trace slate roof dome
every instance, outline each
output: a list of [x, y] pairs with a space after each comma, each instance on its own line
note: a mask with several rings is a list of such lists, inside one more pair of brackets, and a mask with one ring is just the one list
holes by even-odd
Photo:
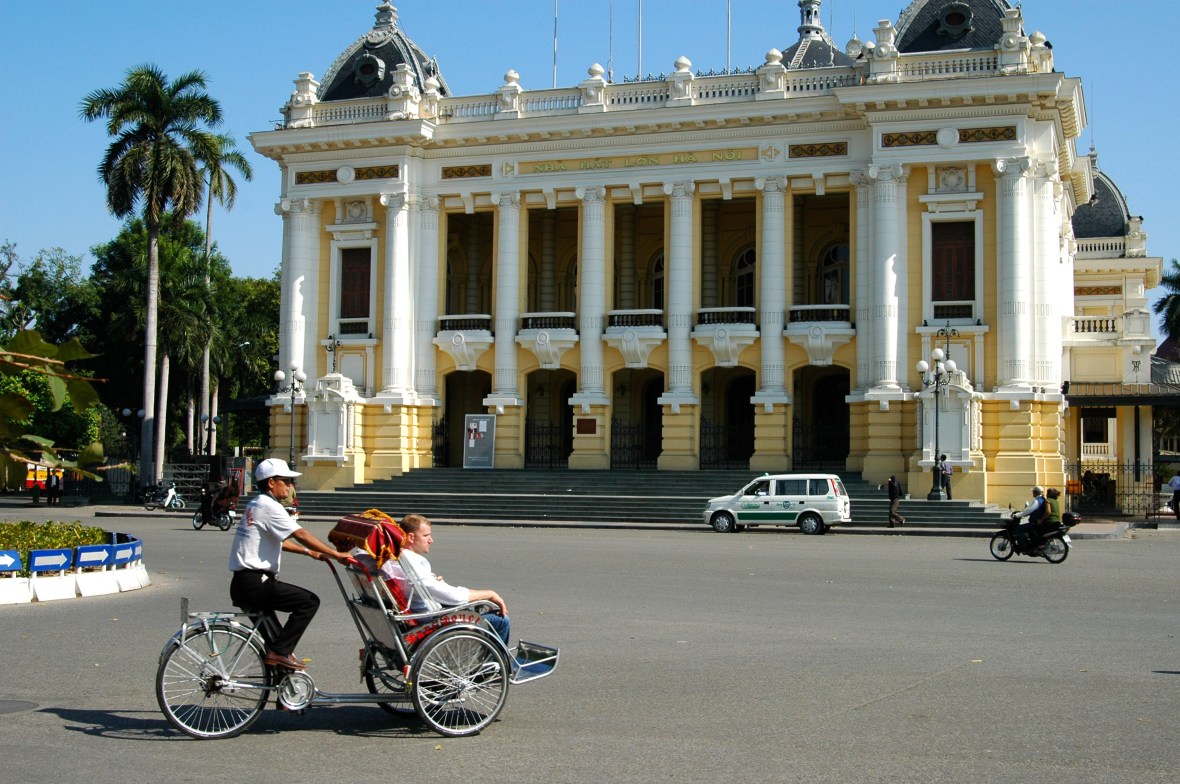
[[901, 14], [897, 27], [896, 44], [899, 53], [908, 53], [968, 49], [993, 49], [1003, 34], [1002, 22], [1005, 11], [1013, 7], [1007, 0], [914, 0]]
[[399, 28], [396, 7], [385, 1], [377, 7], [375, 27], [345, 50], [330, 67], [321, 83], [318, 97], [320, 101], [331, 101], [385, 96], [394, 84], [393, 70], [402, 63], [409, 67], [419, 91], [423, 91], [426, 80], [432, 77], [438, 81], [440, 95], [449, 96], [450, 92], [434, 58], [428, 56]]
[[853, 60], [836, 46], [822, 25], [820, 7], [823, 0], [799, 0], [801, 23], [798, 28], [799, 40], [782, 52], [782, 64], [791, 70], [853, 65]]
[[1093, 196], [1089, 202], [1081, 205], [1076, 209], [1071, 221], [1075, 237], [1079, 239], [1115, 237], [1126, 237], [1131, 216], [1124, 196], [1111, 179], [1104, 173], [1097, 170], [1096, 156], [1092, 154], [1095, 168]]

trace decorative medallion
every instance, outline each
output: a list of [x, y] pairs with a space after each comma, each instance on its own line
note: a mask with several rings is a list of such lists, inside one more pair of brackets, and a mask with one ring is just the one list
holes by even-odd
[[446, 167], [442, 167], [442, 179], [449, 179], [472, 178], [481, 177], [488, 177], [492, 176], [492, 168], [491, 164], [475, 164], [477, 165]]
[[848, 143], [842, 141], [799, 145], [790, 145], [788, 149], [788, 157], [793, 158], [844, 156], [848, 154]]

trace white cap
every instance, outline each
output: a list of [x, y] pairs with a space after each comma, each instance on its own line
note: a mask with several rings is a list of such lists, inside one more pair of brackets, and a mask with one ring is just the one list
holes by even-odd
[[300, 473], [291, 471], [285, 460], [272, 458], [264, 460], [257, 465], [254, 472], [254, 477], [257, 482], [261, 482], [274, 477], [294, 478], [300, 476]]

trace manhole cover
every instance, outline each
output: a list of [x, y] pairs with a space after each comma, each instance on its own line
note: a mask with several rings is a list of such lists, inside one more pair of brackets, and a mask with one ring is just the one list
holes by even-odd
[[0, 700], [0, 715], [20, 712], [37, 709], [39, 705], [33, 702], [17, 700]]

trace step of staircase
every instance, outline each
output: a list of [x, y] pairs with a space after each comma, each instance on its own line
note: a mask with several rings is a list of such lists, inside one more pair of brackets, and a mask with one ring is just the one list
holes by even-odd
[[[337, 517], [375, 507], [395, 517], [417, 512], [433, 519], [456, 521], [508, 521], [704, 525], [702, 513], [709, 498], [731, 494], [759, 474], [746, 471], [571, 471], [428, 469], [333, 491], [299, 491], [300, 514], [310, 517]], [[942, 529], [994, 530], [998, 525], [1001, 511], [966, 500], [931, 502], [921, 498], [901, 502], [900, 512], [907, 520], [906, 529]], [[851, 499], [853, 526], [884, 526], [888, 519], [888, 500], [883, 490], [852, 473], [841, 475]]]

